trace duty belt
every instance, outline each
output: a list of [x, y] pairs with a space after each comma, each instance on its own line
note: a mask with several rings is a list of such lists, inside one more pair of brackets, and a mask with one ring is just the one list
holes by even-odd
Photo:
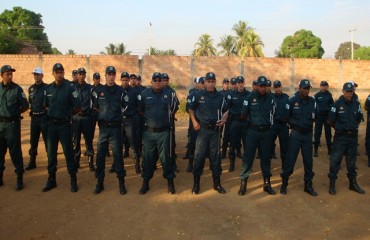
[[212, 130], [216, 130], [218, 127], [217, 128], [216, 124], [206, 124], [200, 123], [200, 127], [206, 129]]
[[71, 122], [69, 118], [49, 118], [49, 122], [53, 123], [57, 125], [61, 125], [70, 124]]
[[258, 131], [267, 131], [271, 129], [271, 126], [269, 125], [252, 125], [251, 128]]
[[155, 133], [168, 131], [169, 129], [168, 127], [164, 128], [154, 128], [146, 127], [145, 130], [149, 132], [155, 132]]
[[302, 128], [294, 126], [291, 127], [291, 128], [296, 131], [300, 133], [305, 134], [312, 133], [313, 129], [312, 131], [312, 128]]
[[40, 112], [32, 112], [31, 116], [41, 117], [42, 116], [46, 115], [46, 112], [44, 111]]
[[114, 121], [110, 122], [104, 121], [99, 121], [98, 123], [99, 127], [114, 128], [120, 128], [122, 123], [121, 121]]
[[20, 117], [19, 116], [15, 116], [13, 117], [0, 117], [0, 122], [3, 123], [9, 123], [15, 121], [20, 120]]
[[336, 133], [343, 136], [350, 137], [357, 137], [358, 131], [356, 130], [336, 130]]

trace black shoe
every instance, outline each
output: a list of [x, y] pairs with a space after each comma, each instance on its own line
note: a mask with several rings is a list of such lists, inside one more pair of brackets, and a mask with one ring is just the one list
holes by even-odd
[[349, 189], [358, 193], [363, 194], [365, 193], [365, 191], [361, 189], [359, 185], [357, 183], [356, 179], [352, 179], [350, 180]]
[[127, 194], [127, 191], [125, 187], [125, 182], [124, 177], [119, 177], [119, 189], [120, 195], [124, 195]]
[[200, 176], [194, 176], [194, 184], [192, 190], [192, 194], [196, 195], [199, 194], [200, 188]]
[[263, 190], [269, 194], [271, 195], [275, 195], [276, 193], [271, 186], [270, 179], [270, 177], [264, 177], [264, 186]]
[[36, 168], [37, 166], [36, 167], [36, 162], [31, 160], [27, 166], [26, 165], [25, 170], [31, 170]]
[[242, 181], [241, 179], [240, 188], [238, 192], [238, 195], [241, 196], [245, 195], [245, 194], [247, 190], [246, 187], [247, 189], [247, 179], [243, 179]]
[[71, 182], [71, 190], [70, 188], [71, 192], [77, 192], [78, 190], [78, 186], [76, 181], [72, 181], [74, 182]]
[[57, 184], [55, 180], [49, 179], [47, 180], [49, 181], [47, 181], [45, 186], [42, 190], [42, 192], [47, 192], [51, 190], [52, 190], [52, 189], [57, 187]]
[[334, 195], [336, 195], [335, 180], [330, 180], [329, 193], [329, 194]]
[[17, 177], [17, 181], [15, 190], [18, 191], [22, 190], [24, 186], [23, 183], [23, 174], [18, 174]]
[[191, 158], [189, 158], [188, 166], [187, 167], [186, 172], [191, 173], [193, 170], [193, 159]]
[[173, 193], [174, 195], [176, 191], [175, 188], [173, 179], [169, 179], [167, 180], [168, 184], [168, 193], [172, 195]]
[[315, 145], [314, 150], [313, 157], [318, 157], [318, 147], [316, 146]]
[[139, 194], [143, 195], [147, 193], [149, 190], [149, 180], [145, 180], [144, 178], [143, 183], [143, 184], [139, 192]]
[[93, 193], [94, 194], [96, 195], [97, 194], [101, 193], [104, 189], [104, 184], [102, 180], [98, 180], [96, 187]]
[[221, 184], [217, 184], [219, 185], [214, 185], [214, 191], [215, 189], [218, 193], [222, 194], [225, 194], [226, 192], [226, 191], [222, 186]]
[[288, 179], [289, 178], [282, 178], [282, 184], [280, 189], [280, 193], [286, 195], [284, 194], [288, 194], [287, 193]]
[[89, 156], [89, 166], [90, 172], [94, 172], [96, 170], [94, 165], [93, 156]]
[[109, 171], [109, 173], [114, 173], [115, 171], [116, 170], [112, 167]]
[[229, 172], [233, 172], [235, 169], [235, 159], [234, 158], [230, 158], [230, 165], [228, 170]]
[[317, 194], [314, 190], [312, 185], [312, 181], [306, 181], [305, 184], [304, 191], [312, 196], [317, 196]]

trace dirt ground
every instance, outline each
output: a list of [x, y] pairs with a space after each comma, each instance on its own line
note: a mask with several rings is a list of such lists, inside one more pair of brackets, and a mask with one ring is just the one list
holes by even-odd
[[[0, 189], [0, 239], [221, 239], [370, 239], [370, 170], [367, 166], [367, 159], [364, 148], [364, 137], [365, 125], [361, 124], [361, 131], [359, 151], [360, 155], [357, 160], [358, 172], [358, 181], [367, 194], [361, 195], [349, 190], [344, 163], [337, 182], [337, 196], [331, 196], [328, 192], [328, 158], [325, 144], [320, 148], [319, 157], [314, 159], [314, 169], [315, 173], [314, 186], [318, 193], [318, 197], [312, 197], [303, 191], [303, 170], [301, 156], [297, 161], [295, 171], [290, 180], [287, 195], [268, 196], [262, 189], [263, 184], [259, 166], [259, 160], [255, 160], [254, 171], [248, 183], [247, 195], [241, 197], [236, 194], [239, 188], [239, 173], [241, 160], [237, 161], [236, 171], [228, 173], [228, 160], [223, 160], [222, 164], [223, 168], [222, 183], [227, 191], [225, 195], [218, 194], [212, 187], [211, 173], [207, 166], [201, 180], [201, 191], [199, 195], [191, 195], [193, 176], [185, 171], [187, 160], [182, 159], [185, 151], [187, 124], [187, 118], [177, 121], [177, 160], [180, 170], [175, 181], [177, 193], [173, 195], [167, 194], [167, 185], [159, 168], [150, 184], [150, 190], [145, 196], [138, 195], [142, 181], [140, 176], [135, 174], [132, 158], [125, 158], [125, 167], [127, 171], [126, 183], [128, 194], [124, 196], [119, 195], [117, 177], [113, 174], [106, 173], [105, 190], [99, 195], [92, 195], [96, 182], [93, 173], [89, 172], [86, 156], [82, 158], [82, 165], [78, 175], [79, 190], [76, 194], [70, 192], [69, 178], [61, 147], [59, 147], [59, 166], [57, 176], [58, 187], [47, 193], [40, 192], [47, 179], [47, 158], [41, 142], [37, 164], [39, 168], [25, 173], [25, 189], [19, 192], [14, 191], [16, 179], [8, 153], [6, 157], [6, 169], [4, 173], [4, 185]], [[29, 133], [29, 118], [22, 120], [22, 147], [25, 164], [28, 163]], [[281, 182], [279, 175], [281, 168], [280, 159], [272, 159], [272, 183], [274, 188], [278, 193]], [[111, 164], [112, 158], [107, 158], [107, 167]]]

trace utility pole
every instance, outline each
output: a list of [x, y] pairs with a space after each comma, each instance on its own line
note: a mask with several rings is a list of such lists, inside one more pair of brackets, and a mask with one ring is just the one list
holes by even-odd
[[353, 39], [353, 32], [357, 30], [356, 28], [354, 29], [349, 30], [351, 37], [351, 60], [355, 59], [354, 58], [354, 54]]
[[148, 54], [151, 55], [151, 29], [152, 25], [150, 21], [149, 24], [149, 40], [148, 38], [149, 45]]

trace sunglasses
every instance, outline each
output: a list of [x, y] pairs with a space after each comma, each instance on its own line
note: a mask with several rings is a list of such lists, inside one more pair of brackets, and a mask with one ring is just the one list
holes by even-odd
[[151, 81], [156, 82], [162, 82], [162, 79], [154, 79]]

